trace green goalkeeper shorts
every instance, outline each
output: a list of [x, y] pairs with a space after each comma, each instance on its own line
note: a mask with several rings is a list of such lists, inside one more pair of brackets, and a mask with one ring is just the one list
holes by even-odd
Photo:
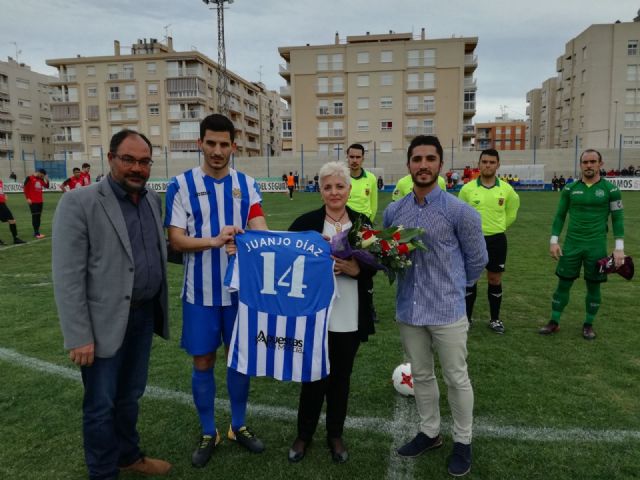
[[606, 282], [607, 278], [606, 274], [598, 272], [597, 261], [606, 256], [607, 256], [607, 245], [606, 240], [586, 243], [566, 241], [562, 248], [563, 253], [558, 262], [556, 270], [556, 275], [561, 278], [569, 280], [576, 280], [580, 275], [581, 266], [584, 266], [584, 276], [585, 280], [596, 282]]

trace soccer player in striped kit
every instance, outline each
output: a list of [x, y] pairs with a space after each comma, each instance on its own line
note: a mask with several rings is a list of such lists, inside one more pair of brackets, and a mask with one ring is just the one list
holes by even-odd
[[[193, 358], [192, 392], [202, 429], [202, 435], [192, 458], [193, 467], [205, 467], [221, 438], [216, 427], [214, 408], [216, 389], [214, 370], [217, 349], [223, 341], [227, 354], [238, 306], [237, 295], [232, 295], [222, 286], [228, 261], [225, 246], [233, 243], [234, 235], [246, 229], [268, 230], [261, 206], [259, 187], [254, 179], [229, 167], [231, 155], [237, 150], [234, 141], [235, 126], [226, 116], [212, 113], [201, 122], [198, 144], [203, 153], [203, 164], [173, 178], [169, 184], [166, 196], [166, 214], [165, 225], [168, 229], [169, 241], [173, 249], [184, 253], [183, 324], [181, 345]], [[227, 368], [227, 385], [231, 407], [231, 423], [226, 437], [255, 453], [263, 452], [264, 444], [244, 425], [250, 377]]]

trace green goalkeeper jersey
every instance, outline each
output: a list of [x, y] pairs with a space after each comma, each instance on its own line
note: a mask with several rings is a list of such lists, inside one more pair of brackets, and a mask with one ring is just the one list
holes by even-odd
[[608, 218], [611, 213], [614, 238], [620, 239], [624, 237], [623, 214], [623, 208], [620, 191], [617, 186], [604, 179], [600, 179], [599, 181], [589, 186], [580, 180], [569, 184], [562, 190], [559, 205], [552, 226], [552, 235], [559, 236], [562, 231], [567, 213], [569, 213], [569, 222], [566, 239], [577, 242], [587, 242], [606, 239], [608, 228]]

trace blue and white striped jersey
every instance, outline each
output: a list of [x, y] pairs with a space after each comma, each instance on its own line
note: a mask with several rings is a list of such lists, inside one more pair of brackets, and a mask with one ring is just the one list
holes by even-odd
[[[167, 189], [165, 227], [172, 226], [185, 229], [188, 236], [198, 238], [215, 237], [224, 226], [232, 225], [246, 229], [251, 206], [262, 202], [258, 184], [253, 178], [231, 168], [229, 174], [220, 180], [207, 176], [199, 166], [171, 179]], [[232, 299], [227, 289], [222, 286], [228, 262], [228, 258], [224, 248], [184, 254], [184, 282], [182, 292], [182, 299], [189, 303], [206, 306], [226, 306], [232, 304]]]
[[242, 373], [252, 376], [269, 376], [279, 380], [305, 382], [318, 380], [327, 376], [329, 372], [328, 345], [328, 322], [335, 289], [335, 281], [328, 243], [318, 232], [248, 231], [236, 236], [237, 253], [229, 268], [227, 282], [232, 290], [238, 290], [239, 307], [228, 356], [228, 366]]

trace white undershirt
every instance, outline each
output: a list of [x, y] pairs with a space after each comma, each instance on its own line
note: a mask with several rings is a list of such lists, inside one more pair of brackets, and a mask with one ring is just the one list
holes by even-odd
[[[352, 332], [358, 330], [358, 291], [357, 280], [345, 274], [335, 275], [336, 281], [336, 296], [333, 303], [331, 314], [329, 320], [329, 331], [336, 332]], [[337, 233], [334, 223], [325, 219], [323, 234], [331, 238]], [[342, 224], [343, 231], [351, 227], [351, 221]]]

